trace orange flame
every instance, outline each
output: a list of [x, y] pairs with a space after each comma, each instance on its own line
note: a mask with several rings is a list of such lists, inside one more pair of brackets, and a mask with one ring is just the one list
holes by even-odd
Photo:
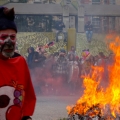
[[[114, 117], [116, 117], [116, 114], [120, 114], [120, 77], [120, 38], [118, 37], [113, 41], [115, 42], [110, 42], [109, 47], [113, 52], [114, 54], [114, 63], [110, 66], [108, 66], [109, 76], [109, 83], [107, 88], [106, 89], [101, 86], [100, 87], [101, 80], [102, 82], [102, 77], [101, 77], [104, 70], [102, 67], [97, 67], [93, 66], [92, 69], [92, 73], [88, 76], [84, 76], [84, 79], [83, 84], [85, 88], [84, 93], [77, 102], [74, 106], [67, 106], [67, 110], [69, 115], [73, 115], [73, 114], [77, 113], [81, 115], [86, 115], [86, 114], [92, 117], [93, 116], [99, 115], [103, 116], [107, 114], [111, 115]], [[91, 111], [92, 108], [92, 113]], [[111, 118], [106, 118], [109, 119]]]

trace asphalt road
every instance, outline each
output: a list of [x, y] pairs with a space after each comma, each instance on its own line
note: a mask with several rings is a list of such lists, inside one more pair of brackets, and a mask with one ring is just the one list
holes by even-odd
[[37, 98], [37, 102], [34, 114], [32, 118], [34, 119], [32, 120], [59, 120], [61, 118], [67, 118], [67, 113], [66, 106], [70, 105], [74, 105], [75, 104], [79, 97], [80, 96], [38, 96]]

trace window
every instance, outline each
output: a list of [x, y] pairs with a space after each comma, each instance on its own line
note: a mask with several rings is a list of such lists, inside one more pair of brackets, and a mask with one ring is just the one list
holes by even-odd
[[109, 32], [109, 17], [102, 17], [102, 23], [103, 21], [101, 28], [102, 26], [102, 32], [107, 33]]
[[96, 16], [94, 16], [93, 18], [92, 16], [92, 20], [93, 30], [95, 32], [100, 32], [100, 17]]
[[116, 4], [115, 1], [116, 0], [109, 0], [109, 3], [112, 4]]
[[109, 4], [109, 0], [104, 0], [104, 4]]
[[115, 17], [109, 17], [109, 32], [115, 31]]
[[99, 0], [92, 0], [92, 4], [94, 4], [98, 5], [102, 2]]
[[16, 15], [15, 17], [15, 21], [17, 25], [19, 33], [20, 32], [51, 32], [52, 30], [53, 28], [54, 30], [54, 23], [55, 25], [56, 21], [61, 20], [62, 22], [62, 16], [60, 15], [24, 15], [20, 14], [22, 15]]
[[16, 2], [21, 3], [25, 3], [29, 1], [27, 0], [10, 0], [10, 2], [13, 2], [18, 3]]
[[34, 3], [42, 3], [47, 4], [45, 3], [49, 4], [47, 3], [52, 4], [57, 4], [61, 2], [61, 0], [34, 0]]

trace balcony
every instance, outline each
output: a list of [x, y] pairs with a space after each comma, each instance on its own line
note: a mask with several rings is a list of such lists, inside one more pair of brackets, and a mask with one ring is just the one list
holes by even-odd
[[10, 0], [11, 3], [26, 3], [30, 0]]
[[63, 0], [9, 0], [10, 3], [34, 3], [47, 4], [61, 4], [59, 3]]

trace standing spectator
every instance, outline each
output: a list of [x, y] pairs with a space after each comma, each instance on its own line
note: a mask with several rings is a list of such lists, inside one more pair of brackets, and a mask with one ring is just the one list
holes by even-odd
[[88, 48], [86, 51], [86, 49], [82, 51], [82, 57], [81, 61], [82, 69], [81, 74], [82, 76], [86, 76], [90, 74], [91, 68], [91, 61], [89, 59], [91, 55]]
[[14, 9], [15, 8], [9, 9], [5, 7], [0, 7], [0, 68], [1, 66], [0, 73], [0, 115], [0, 119], [3, 120], [20, 120], [22, 119], [27, 120], [26, 116], [30, 116], [33, 114], [36, 101], [36, 99], [30, 75], [27, 64], [25, 60], [22, 56], [18, 55], [16, 57], [15, 53], [15, 49], [17, 32], [17, 28], [14, 21], [15, 16]]
[[33, 82], [34, 80], [33, 84], [35, 89], [35, 93], [38, 94], [42, 94], [42, 87], [45, 83], [44, 79], [42, 79], [47, 77], [42, 77], [46, 75], [42, 73], [44, 73], [43, 68], [46, 58], [42, 52], [41, 53], [41, 49], [40, 47], [38, 52], [34, 51], [36, 52], [33, 52], [32, 63], [32, 67], [31, 74], [33, 78]]
[[41, 46], [40, 48], [39, 46], [39, 51], [35, 53], [34, 59], [33, 63], [34, 61], [34, 66], [39, 67], [43, 67], [45, 62], [46, 58], [44, 54], [45, 54], [45, 50], [42, 50]]
[[[56, 42], [58, 42], [58, 36], [62, 31], [63, 33], [63, 28], [65, 28], [65, 25], [64, 24], [61, 20], [57, 19], [59, 20], [55, 21], [55, 23], [54, 27], [56, 31]], [[64, 40], [66, 39], [65, 37]]]
[[15, 52], [19, 54], [18, 45], [18, 43], [16, 43], [15, 50]]
[[85, 29], [86, 35], [88, 42], [91, 42], [92, 37], [93, 33], [93, 27], [90, 21], [89, 20], [85, 26]]
[[69, 54], [68, 59], [69, 59], [68, 66], [69, 70], [68, 68], [68, 77], [69, 75], [68, 80], [70, 90], [72, 90], [71, 93], [73, 94], [75, 92], [77, 85], [79, 77], [79, 68], [78, 63], [74, 54]]
[[[68, 71], [68, 60], [66, 56], [66, 51], [63, 49], [61, 49], [59, 53], [59, 55], [56, 59], [56, 62], [55, 60], [53, 67], [54, 65], [53, 70], [53, 76], [55, 79], [59, 79], [60, 80], [56, 82], [59, 82], [61, 79], [61, 81], [63, 85], [63, 87], [66, 87], [67, 83]], [[60, 86], [59, 89], [61, 89]]]
[[38, 45], [36, 49], [36, 52], [40, 52], [39, 51], [42, 47], [42, 45]]
[[53, 72], [55, 72], [56, 75], [59, 75], [66, 76], [67, 72], [68, 74], [67, 63], [68, 61], [66, 57], [66, 51], [63, 49], [61, 49], [59, 53], [59, 56], [57, 58], [55, 63], [56, 67]]
[[30, 69], [33, 68], [33, 64], [35, 53], [34, 48], [33, 47], [29, 47], [28, 49], [28, 53], [27, 62]]
[[97, 66], [103, 67], [104, 69], [105, 63], [105, 54], [104, 56], [103, 52], [99, 52], [97, 64]]
[[106, 79], [108, 79], [106, 75], [107, 67], [106, 68], [105, 58], [105, 54], [104, 56], [103, 52], [99, 52], [97, 64], [97, 66], [103, 68], [103, 70], [97, 72], [97, 73], [99, 76], [97, 77], [101, 80], [101, 84], [103, 87], [107, 86], [108, 80]]
[[74, 54], [75, 57], [76, 55], [76, 51], [74, 46], [71, 46], [71, 50], [68, 52], [68, 56], [70, 54]]

